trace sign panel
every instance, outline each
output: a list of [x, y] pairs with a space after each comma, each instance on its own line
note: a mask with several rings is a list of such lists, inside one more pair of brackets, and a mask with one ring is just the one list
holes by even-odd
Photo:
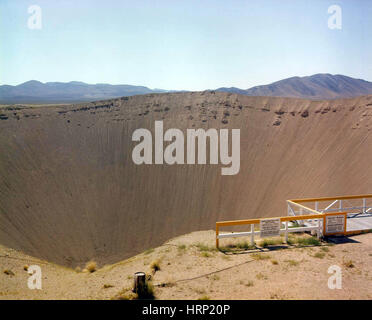
[[279, 236], [280, 234], [280, 228], [281, 224], [280, 222], [280, 218], [275, 218], [277, 219], [264, 219], [260, 220], [260, 236], [264, 238], [264, 237], [268, 237]]
[[325, 232], [326, 234], [335, 233], [341, 233], [345, 232], [345, 216], [343, 215], [335, 215], [331, 216], [326, 216], [326, 228]]

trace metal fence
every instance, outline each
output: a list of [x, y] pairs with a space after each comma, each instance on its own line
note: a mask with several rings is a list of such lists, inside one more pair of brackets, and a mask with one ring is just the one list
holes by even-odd
[[[372, 229], [372, 207], [370, 203], [372, 202], [372, 195], [345, 196], [326, 198], [321, 198], [301, 199], [287, 200], [288, 208], [287, 216], [282, 217], [243, 220], [225, 221], [216, 222], [216, 247], [219, 248], [219, 239], [241, 237], [250, 237], [250, 244], [254, 245], [255, 236], [263, 236], [263, 230], [261, 230], [262, 222], [269, 220], [278, 221], [279, 227], [276, 231], [278, 236], [284, 234], [286, 243], [288, 241], [288, 233], [304, 232], [308, 231], [319, 238], [325, 235], [341, 234], [346, 235], [359, 232], [367, 231]], [[219, 233], [222, 227], [237, 225], [250, 225], [250, 231], [244, 232], [239, 232]], [[256, 231], [255, 226], [259, 226]]]

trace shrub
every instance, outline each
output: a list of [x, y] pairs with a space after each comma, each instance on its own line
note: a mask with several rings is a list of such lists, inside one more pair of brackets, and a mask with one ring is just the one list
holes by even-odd
[[85, 268], [88, 272], [92, 273], [96, 271], [97, 269], [97, 265], [95, 261], [90, 261], [86, 264]]
[[199, 297], [198, 300], [210, 300], [210, 297], [206, 295]]
[[237, 248], [242, 249], [248, 250], [249, 249], [254, 249], [255, 247], [255, 245], [252, 245], [246, 241], [242, 242], [241, 242], [236, 245]]
[[298, 238], [297, 241], [298, 244], [303, 246], [310, 245], [319, 246], [320, 244], [320, 240], [314, 237], [309, 237], [305, 238]]
[[288, 226], [288, 228], [295, 228], [300, 227], [300, 225], [296, 219], [295, 221], [293, 221], [291, 225]]
[[230, 252], [234, 251], [234, 249], [248, 250], [255, 249], [255, 244], [252, 245], [246, 241], [245, 241], [234, 244], [229, 244], [223, 247], [220, 247], [220, 251], [225, 252]]
[[244, 284], [248, 287], [250, 287], [254, 285], [253, 281], [250, 280], [246, 282], [248, 283]]
[[200, 243], [199, 242], [196, 246], [199, 250], [200, 251], [215, 251], [216, 249], [217, 248], [207, 246], [207, 245]]
[[15, 275], [13, 271], [9, 269], [6, 269], [2, 272], [7, 275], [14, 276]]
[[256, 274], [256, 278], [259, 280], [267, 280], [267, 276], [260, 272], [261, 273]]
[[153, 285], [149, 280], [144, 287], [142, 292], [134, 293], [131, 289], [127, 288], [123, 289], [113, 297], [110, 299], [115, 300], [127, 300], [148, 299], [153, 299], [155, 298]]
[[353, 268], [355, 266], [352, 260], [345, 260], [343, 264], [348, 268]]
[[299, 261], [293, 260], [286, 260], [287, 263], [291, 266], [297, 266], [299, 263]]
[[323, 252], [316, 252], [314, 255], [314, 257], [321, 259], [323, 259], [325, 255], [325, 253]]
[[266, 254], [256, 253], [252, 254], [251, 253], [251, 257], [256, 260], [263, 260], [270, 259], [270, 255]]
[[261, 246], [263, 247], [266, 247], [272, 245], [278, 245], [283, 243], [283, 242], [281, 238], [279, 239], [265, 239], [261, 242]]
[[112, 300], [136, 300], [138, 299], [138, 295], [130, 290], [131, 289], [124, 289], [121, 291], [112, 298]]
[[154, 271], [153, 272], [159, 271], [160, 269], [160, 262], [157, 258], [157, 260], [155, 260], [150, 264], [150, 268]]

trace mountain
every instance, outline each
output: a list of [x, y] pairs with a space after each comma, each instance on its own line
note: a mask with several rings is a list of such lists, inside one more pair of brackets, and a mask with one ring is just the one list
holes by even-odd
[[[4, 85], [0, 86], [0, 104], [29, 103], [63, 103], [86, 102], [116, 98], [124, 96], [130, 96], [154, 93], [188, 92], [184, 91], [153, 89], [143, 86], [124, 85], [96, 84], [87, 84], [83, 82], [73, 81], [67, 83], [57, 82], [50, 82], [44, 83], [34, 80], [32, 80], [16, 86]], [[294, 77], [278, 81], [268, 85], [256, 86], [246, 90], [234, 87], [225, 87], [217, 89], [216, 91], [232, 93], [251, 96], [267, 96], [290, 97], [309, 99], [332, 99], [354, 97], [364, 95], [372, 94], [372, 82], [340, 75], [322, 74], [317, 74], [312, 76], [302, 77]]]
[[66, 83], [58, 82], [50, 82], [44, 83], [34, 80], [32, 80], [16, 86], [4, 85], [0, 86], [0, 104], [21, 103], [60, 103], [83, 102], [107, 99], [115, 98], [125, 96], [141, 95], [142, 94], [167, 92], [166, 90], [156, 89], [153, 90], [143, 86], [123, 85], [97, 84], [87, 84], [83, 82], [74, 81]]
[[361, 79], [356, 79], [342, 75], [320, 74], [303, 77], [293, 77], [282, 80], [266, 85], [256, 86], [245, 90], [237, 88], [219, 88], [218, 91], [242, 94], [252, 96], [267, 96], [290, 97], [310, 99], [331, 99], [353, 97], [364, 95], [372, 94], [372, 83]]

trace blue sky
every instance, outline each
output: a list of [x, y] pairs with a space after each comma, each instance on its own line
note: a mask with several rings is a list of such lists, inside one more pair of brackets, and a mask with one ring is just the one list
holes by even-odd
[[[186, 0], [152, 0], [124, 1], [106, 0], [102, 1], [84, 0], [0, 0], [0, 84], [16, 85], [32, 79], [44, 82], [53, 81], [81, 81], [89, 83], [102, 83], [143, 85], [152, 88], [196, 90], [212, 89], [223, 86], [247, 88], [293, 76], [303, 76], [318, 73], [343, 74], [372, 81], [372, 1], [366, 0], [330, 1], [324, 0], [250, 0]], [[328, 6], [336, 4], [342, 8], [342, 30], [332, 30], [328, 28]], [[28, 6], [38, 4], [42, 10], [42, 30], [32, 30], [28, 28], [27, 21], [30, 15], [27, 11]]]

